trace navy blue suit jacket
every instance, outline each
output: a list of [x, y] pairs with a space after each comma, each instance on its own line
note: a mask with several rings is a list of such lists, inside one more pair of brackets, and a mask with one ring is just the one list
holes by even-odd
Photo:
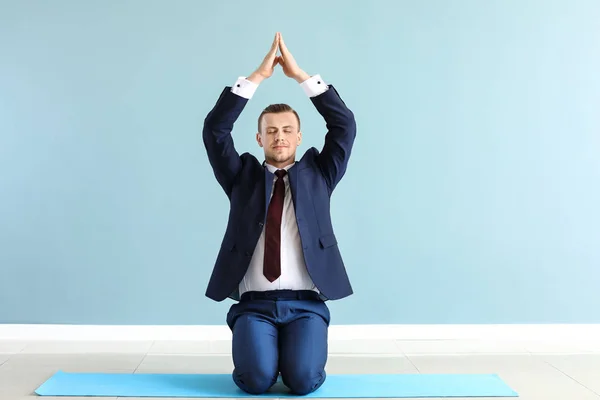
[[[324, 146], [320, 152], [314, 147], [307, 150], [301, 159], [289, 169], [289, 180], [304, 257], [308, 272], [324, 299], [336, 300], [351, 295], [352, 289], [337, 243], [330, 216], [330, 196], [345, 173], [356, 133], [356, 122], [353, 114], [347, 107], [333, 86], [329, 84], [329, 89], [310, 100], [325, 120], [327, 129]], [[239, 155], [235, 148], [231, 132], [235, 122], [247, 104], [248, 100], [231, 92], [231, 87], [225, 87], [215, 106], [205, 118], [203, 132], [203, 139], [214, 175], [230, 200], [230, 209], [227, 227], [205, 295], [218, 302], [228, 298], [239, 300], [238, 285], [245, 275], [265, 223], [268, 205], [273, 184], [273, 174], [250, 153]]]

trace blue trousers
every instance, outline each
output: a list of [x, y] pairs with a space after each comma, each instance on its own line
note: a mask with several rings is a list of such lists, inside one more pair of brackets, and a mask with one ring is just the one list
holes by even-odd
[[280, 374], [284, 383], [295, 395], [305, 395], [318, 389], [326, 379], [325, 368], [328, 353], [327, 338], [330, 316], [328, 307], [315, 291], [306, 291], [276, 290], [264, 292], [247, 292], [242, 295], [240, 302], [232, 305], [227, 315], [227, 323], [233, 334], [232, 350], [234, 366], [233, 379], [239, 388], [250, 394], [260, 394], [266, 392], [277, 380]]

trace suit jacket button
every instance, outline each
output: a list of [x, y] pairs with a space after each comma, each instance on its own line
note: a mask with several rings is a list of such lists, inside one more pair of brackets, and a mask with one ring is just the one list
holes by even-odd
[[262, 228], [264, 225], [261, 221], [260, 223], [259, 221], [258, 226]]

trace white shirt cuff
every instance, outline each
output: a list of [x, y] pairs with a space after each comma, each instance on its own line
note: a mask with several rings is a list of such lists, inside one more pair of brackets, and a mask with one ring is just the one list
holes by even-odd
[[233, 93], [247, 99], [251, 99], [258, 87], [258, 85], [248, 80], [244, 77], [239, 77], [234, 85], [232, 86], [231, 91]]
[[306, 80], [300, 84], [306, 95], [310, 97], [314, 97], [323, 93], [328, 90], [328, 87], [319, 74], [317, 74]]

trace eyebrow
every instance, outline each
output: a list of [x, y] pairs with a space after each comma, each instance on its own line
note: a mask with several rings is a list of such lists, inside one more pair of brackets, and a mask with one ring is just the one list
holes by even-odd
[[[292, 128], [295, 126], [287, 125], [282, 127], [283, 129], [288, 128]], [[277, 129], [277, 127], [275, 126], [267, 126], [267, 129]]]

